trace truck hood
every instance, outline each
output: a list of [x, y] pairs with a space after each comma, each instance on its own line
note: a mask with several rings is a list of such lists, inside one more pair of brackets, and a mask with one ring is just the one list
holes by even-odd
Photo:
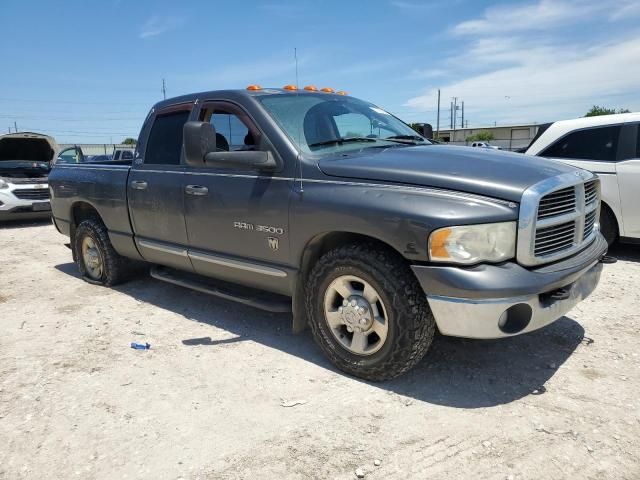
[[576, 170], [574, 167], [546, 159], [490, 149], [439, 145], [396, 147], [384, 149], [365, 149], [360, 153], [347, 156], [322, 158], [319, 162], [319, 167], [325, 174], [336, 177], [382, 181], [439, 188], [450, 190], [477, 194], [510, 201], [519, 202], [525, 189], [547, 178]]

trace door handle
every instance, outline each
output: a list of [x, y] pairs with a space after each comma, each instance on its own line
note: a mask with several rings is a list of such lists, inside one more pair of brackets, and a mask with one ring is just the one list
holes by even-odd
[[187, 185], [185, 188], [185, 193], [192, 195], [199, 196], [204, 196], [208, 195], [208, 188], [204, 186], [196, 185]]
[[144, 190], [146, 189], [148, 185], [146, 181], [137, 180], [133, 180], [130, 185], [134, 189], [140, 190]]

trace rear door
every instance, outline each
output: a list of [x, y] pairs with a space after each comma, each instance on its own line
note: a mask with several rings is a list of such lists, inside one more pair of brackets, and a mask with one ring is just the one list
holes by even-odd
[[185, 170], [181, 163], [183, 136], [183, 127], [191, 113], [191, 104], [183, 104], [170, 107], [153, 113], [145, 125], [138, 151], [128, 181], [128, 198], [130, 215], [138, 249], [144, 258], [150, 262], [186, 270], [193, 270], [187, 255], [187, 236], [184, 218], [182, 177]]
[[638, 123], [625, 124], [621, 138], [619, 152], [619, 160], [616, 166], [619, 187], [620, 193], [622, 216], [624, 224], [624, 236], [632, 238], [640, 238], [640, 127]]
[[[279, 172], [262, 173], [254, 170], [235, 170], [215, 168], [197, 168], [186, 166], [183, 184], [187, 230], [190, 245], [189, 252], [195, 271], [201, 274], [281, 293], [287, 292], [289, 288], [287, 274], [282, 266], [289, 261], [288, 222], [288, 210], [293, 181], [286, 176], [283, 164]], [[217, 146], [219, 150], [269, 150], [277, 157], [277, 153], [261, 130], [245, 111], [237, 104], [224, 101], [205, 102], [199, 114], [199, 120], [213, 123], [217, 133]]]

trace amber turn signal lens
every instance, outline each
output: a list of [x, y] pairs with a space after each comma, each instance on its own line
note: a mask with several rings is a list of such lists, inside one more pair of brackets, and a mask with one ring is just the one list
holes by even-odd
[[294, 91], [298, 89], [296, 85], [294, 85], [288, 84], [283, 87], [284, 90], [287, 90]]
[[316, 87], [313, 85], [309, 85], [304, 87], [304, 90], [311, 91], [318, 91], [317, 87]]
[[250, 91], [254, 91], [261, 90], [261, 87], [259, 85], [251, 84], [253, 85], [249, 85], [246, 89]]
[[334, 93], [334, 89], [333, 89], [329, 87], [325, 87], [321, 89], [322, 92], [329, 93]]
[[447, 228], [443, 228], [438, 230], [431, 235], [430, 242], [430, 253], [432, 257], [443, 258], [447, 258], [450, 256], [446, 248], [446, 241], [451, 234], [451, 229]]

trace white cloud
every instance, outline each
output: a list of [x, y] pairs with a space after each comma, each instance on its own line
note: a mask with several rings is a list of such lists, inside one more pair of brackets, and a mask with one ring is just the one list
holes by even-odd
[[[462, 53], [448, 59], [433, 69], [446, 68], [448, 81], [439, 84], [444, 100], [453, 95], [465, 101], [465, 118], [476, 123], [546, 121], [583, 114], [591, 105], [601, 103], [614, 107], [640, 109], [640, 99], [637, 95], [637, 79], [640, 75], [640, 32], [625, 25], [634, 15], [640, 15], [640, 0], [537, 0], [515, 5], [489, 7], [477, 18], [460, 23], [450, 30]], [[434, 112], [438, 92], [432, 77], [424, 93], [409, 99], [404, 106], [423, 112]], [[429, 79], [427, 70], [415, 69], [409, 77]], [[583, 33], [567, 40], [568, 25]]]
[[625, 16], [640, 14], [637, 0], [540, 0], [534, 3], [495, 6], [487, 8], [482, 17], [460, 23], [453, 28], [453, 33], [457, 35], [492, 35], [509, 32], [538, 31], [549, 30], [562, 26], [571, 25], [598, 15], [605, 19], [611, 19], [615, 20]]
[[178, 28], [186, 23], [186, 18], [179, 16], [160, 16], [154, 15], [143, 24], [140, 31], [139, 38], [143, 39], [159, 35]]
[[[467, 78], [442, 87], [445, 96], [451, 94], [465, 100], [467, 108], [466, 116], [476, 124], [496, 120], [503, 122], [510, 121], [520, 121], [549, 120], [573, 111], [581, 113], [595, 103], [633, 95], [637, 90], [637, 80], [640, 76], [640, 35], [617, 43], [586, 48], [564, 45], [559, 49], [543, 46], [509, 52], [510, 44], [506, 42], [500, 47], [487, 48], [485, 54], [478, 54], [478, 62], [490, 59], [496, 50], [518, 64]], [[437, 89], [431, 89], [424, 94], [407, 100], [406, 106], [425, 111], [432, 111], [436, 105]], [[618, 106], [634, 108], [634, 104]]]

